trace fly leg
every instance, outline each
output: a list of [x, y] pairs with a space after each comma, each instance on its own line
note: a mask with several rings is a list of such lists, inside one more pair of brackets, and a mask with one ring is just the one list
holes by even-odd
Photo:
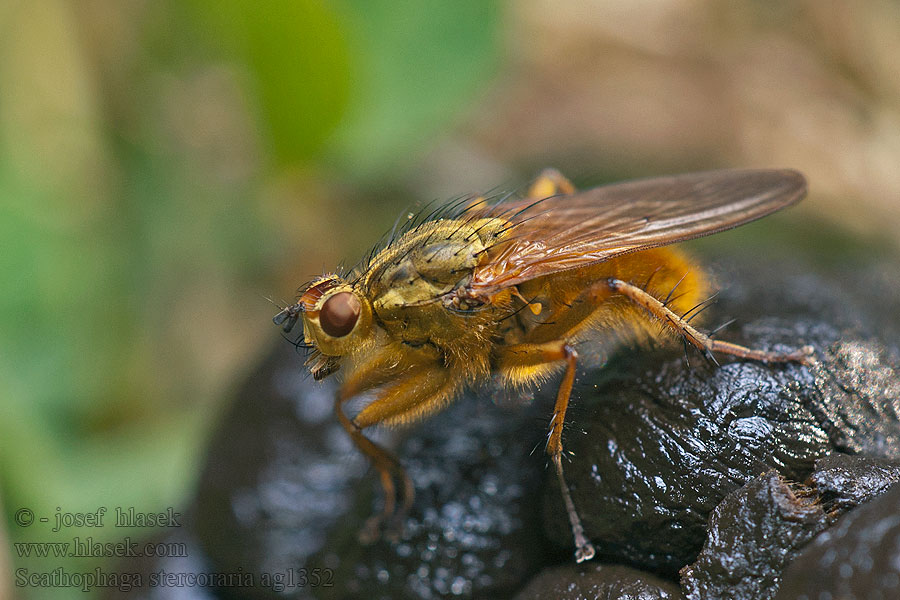
[[543, 170], [529, 188], [526, 197], [530, 199], [541, 199], [560, 194], [571, 194], [575, 192], [575, 188], [571, 182], [557, 170], [552, 168], [548, 168]]
[[595, 553], [594, 547], [586, 538], [582, 524], [575, 507], [564, 477], [562, 462], [562, 433], [570, 396], [574, 382], [577, 357], [577, 353], [569, 344], [564, 344], [561, 349], [567, 363], [566, 370], [559, 388], [551, 422], [551, 430], [547, 446], [547, 452], [552, 458], [573, 534], [576, 550], [575, 556], [578, 563], [592, 559]]
[[557, 394], [546, 450], [553, 463], [570, 523], [576, 548], [575, 556], [578, 563], [594, 558], [595, 550], [585, 535], [584, 529], [565, 480], [562, 462], [563, 449], [562, 442], [562, 434], [567, 410], [575, 376], [578, 354], [565, 340], [543, 344], [520, 344], [505, 348], [500, 356], [500, 369], [512, 378], [522, 377], [531, 368], [560, 361], [566, 361], [566, 369]]
[[[779, 363], [794, 362], [806, 365], [811, 364], [813, 350], [808, 346], [789, 353], [781, 353], [751, 349], [740, 345], [713, 339], [690, 325], [685, 319], [673, 311], [663, 302], [639, 287], [615, 278], [611, 278], [597, 286], [622, 295], [638, 305], [644, 308], [660, 321], [681, 335], [687, 341], [710, 358], [714, 352], [733, 355], [741, 358], [768, 363]], [[607, 290], [597, 289], [598, 294], [609, 294]]]
[[367, 521], [360, 534], [360, 539], [366, 543], [372, 543], [379, 537], [382, 525], [396, 513], [397, 488], [395, 484], [395, 476], [401, 483], [401, 491], [403, 500], [401, 512], [405, 512], [412, 503], [414, 492], [412, 484], [404, 469], [395, 455], [385, 448], [364, 436], [361, 428], [345, 415], [341, 405], [361, 393], [381, 386], [391, 380], [403, 375], [397, 364], [386, 354], [377, 357], [363, 364], [345, 379], [336, 398], [335, 411], [341, 425], [349, 435], [356, 448], [365, 455], [377, 471], [384, 495], [384, 504], [381, 513], [371, 516]]
[[365, 543], [372, 543], [379, 537], [382, 525], [387, 520], [395, 515], [397, 491], [394, 482], [395, 474], [402, 483], [403, 505], [402, 512], [406, 512], [411, 505], [414, 494], [412, 483], [396, 456], [385, 448], [364, 436], [360, 427], [356, 425], [346, 416], [341, 407], [342, 398], [337, 396], [335, 406], [335, 411], [341, 425], [350, 436], [356, 448], [368, 458], [377, 471], [384, 495], [384, 504], [381, 513], [371, 516], [366, 522], [360, 534], [360, 539]]
[[[348, 433], [357, 448], [368, 457], [378, 472], [385, 499], [382, 512], [368, 520], [361, 534], [363, 541], [372, 541], [377, 538], [383, 524], [389, 520], [398, 525], [411, 508], [414, 498], [414, 488], [411, 480], [395, 455], [363, 435], [364, 428], [383, 423], [389, 425], [403, 424], [440, 408], [449, 400], [458, 388], [458, 382], [450, 377], [446, 369], [421, 365], [415, 370], [405, 372], [398, 376], [399, 382], [382, 391], [379, 397], [367, 406], [353, 420], [347, 417], [340, 406], [353, 395], [341, 392], [336, 401], [335, 410], [341, 424]], [[358, 388], [368, 387], [359, 382]], [[398, 495], [400, 499], [399, 509], [397, 505]]]

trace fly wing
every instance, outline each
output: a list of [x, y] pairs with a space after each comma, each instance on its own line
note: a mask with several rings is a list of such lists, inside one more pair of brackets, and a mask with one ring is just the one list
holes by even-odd
[[722, 170], [639, 180], [590, 189], [575, 194], [504, 202], [485, 209], [477, 216], [501, 219], [507, 223], [485, 253], [469, 284], [473, 296], [488, 297], [501, 289], [556, 272], [583, 267], [634, 251], [671, 244], [729, 229], [760, 218], [799, 201], [806, 194], [807, 184], [803, 175], [793, 170]]

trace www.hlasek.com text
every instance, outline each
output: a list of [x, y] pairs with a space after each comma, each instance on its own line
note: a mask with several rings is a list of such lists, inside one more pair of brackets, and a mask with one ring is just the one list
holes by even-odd
[[106, 542], [96, 541], [90, 536], [83, 538], [76, 536], [69, 542], [17, 542], [13, 544], [16, 555], [21, 558], [72, 558], [114, 558], [137, 557], [188, 557], [187, 544], [182, 542], [137, 542], [128, 537], [118, 541], [110, 541]]

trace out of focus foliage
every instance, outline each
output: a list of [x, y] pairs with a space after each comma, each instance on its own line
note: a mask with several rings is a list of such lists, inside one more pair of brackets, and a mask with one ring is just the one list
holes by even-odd
[[[121, 505], [155, 511], [181, 502], [188, 490], [216, 411], [275, 331], [268, 319], [276, 309], [264, 298], [270, 291], [290, 297], [292, 284], [277, 277], [287, 270], [320, 270], [305, 263], [301, 252], [330, 237], [323, 222], [306, 216], [329, 211], [328, 180], [370, 181], [410, 168], [416, 153], [476, 99], [498, 63], [498, 8], [494, 2], [408, 3], [307, 0], [150, 2], [28, 0], [0, 5], [0, 247], [0, 480], [6, 513], [25, 506], [52, 519], [57, 507], [74, 512]], [[45, 525], [24, 529], [7, 521], [12, 539], [71, 539], [72, 531], [51, 534]], [[80, 532], [99, 540], [117, 535], [112, 527]]]

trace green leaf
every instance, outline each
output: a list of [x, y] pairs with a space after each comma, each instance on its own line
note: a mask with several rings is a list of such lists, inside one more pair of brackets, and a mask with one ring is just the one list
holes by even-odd
[[401, 165], [478, 98], [478, 93], [493, 73], [500, 60], [499, 28], [501, 15], [498, 2], [481, 0], [398, 2], [390, 0], [344, 0], [338, 3], [344, 7], [349, 28], [354, 65], [349, 112], [329, 147], [332, 156], [346, 171], [358, 176]]
[[266, 0], [262, 2], [248, 2], [244, 0], [196, 0], [199, 20], [217, 27], [221, 43], [235, 53], [237, 60], [246, 66], [276, 158], [283, 163], [304, 162], [317, 154], [344, 114], [349, 94], [350, 61], [341, 19], [327, 3], [315, 0]]

